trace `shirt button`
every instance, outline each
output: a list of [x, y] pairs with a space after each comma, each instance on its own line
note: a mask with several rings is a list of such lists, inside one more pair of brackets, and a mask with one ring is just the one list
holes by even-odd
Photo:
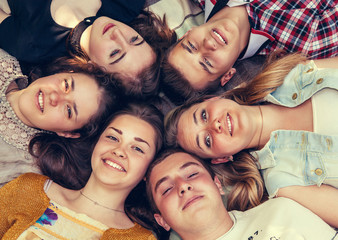
[[295, 100], [297, 97], [298, 96], [297, 93], [295, 93], [292, 95], [292, 99]]
[[315, 171], [315, 174], [319, 176], [321, 176], [323, 174], [323, 170], [319, 168], [318, 167]]
[[309, 73], [313, 71], [313, 68], [311, 68], [307, 70], [306, 73]]
[[321, 84], [323, 82], [323, 78], [319, 78], [316, 82], [317, 84]]

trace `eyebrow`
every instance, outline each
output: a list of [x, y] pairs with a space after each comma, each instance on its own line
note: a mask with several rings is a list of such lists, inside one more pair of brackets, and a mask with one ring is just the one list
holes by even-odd
[[[158, 189], [161, 184], [169, 179], [169, 178], [170, 177], [166, 176], [162, 178], [156, 182], [154, 192], [155, 190], [155, 194], [156, 193]], [[182, 165], [179, 169], [180, 170], [182, 170], [192, 165], [201, 166], [195, 162], [186, 162], [186, 163]]]
[[140, 142], [144, 142], [145, 143], [150, 147], [149, 143], [141, 138], [137, 137], [136, 137], [133, 139]]
[[121, 135], [124, 133], [119, 129], [113, 127], [109, 127], [114, 130]]
[[[75, 122], [77, 120], [78, 112], [77, 108], [77, 104], [74, 102], [73, 106], [76, 117]], [[72, 91], [75, 91], [75, 81], [73, 77], [74, 76], [71, 76], [72, 82], [71, 87]]]
[[[144, 142], [145, 143], [150, 147], [149, 143], [143, 139], [138, 137], [135, 137], [134, 140], [140, 142]], [[118, 133], [118, 134], [123, 135], [123, 132], [119, 129], [113, 127], [109, 127], [112, 129]]]

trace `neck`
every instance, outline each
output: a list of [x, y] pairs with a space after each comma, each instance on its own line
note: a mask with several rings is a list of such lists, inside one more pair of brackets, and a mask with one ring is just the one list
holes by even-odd
[[[309, 131], [313, 132], [313, 120], [312, 105], [311, 100], [307, 100], [307, 101], [300, 105], [296, 107], [292, 108], [280, 106], [272, 104], [266, 105], [262, 105], [261, 107], [263, 118], [263, 130], [261, 135], [260, 146], [257, 146], [258, 140], [255, 140], [256, 146], [251, 147], [261, 149], [269, 140], [272, 132], [278, 130], [288, 130]], [[258, 121], [257, 126], [256, 139], [260, 138], [259, 137], [259, 129], [261, 129]], [[259, 113], [259, 108], [258, 110], [256, 115], [260, 114]]]
[[84, 188], [80, 190], [76, 191], [76, 198], [71, 201], [71, 208], [78, 210], [78, 212], [84, 213], [90, 217], [105, 224], [110, 227], [114, 228], [125, 229], [133, 227], [134, 223], [129, 219], [124, 210], [124, 206], [125, 200], [129, 193], [128, 191], [125, 191], [114, 189], [111, 187], [100, 184], [91, 180], [92, 174], [91, 177]]
[[211, 221], [205, 221], [208, 219], [199, 219], [202, 221], [198, 222], [194, 222], [194, 227], [191, 228], [184, 232], [179, 233], [179, 235], [183, 238], [181, 239], [207, 240], [211, 240], [216, 239], [222, 236], [228, 232], [232, 227], [234, 223], [226, 209], [224, 207], [224, 211], [219, 211], [214, 215], [217, 217], [210, 217], [209, 220]]
[[6, 94], [6, 98], [17, 117], [26, 125], [30, 127], [34, 127], [24, 116], [21, 112], [19, 107], [18, 103], [20, 96], [24, 91], [25, 89], [20, 90], [18, 89], [12, 88], [8, 88]]
[[88, 55], [89, 51], [89, 43], [90, 35], [92, 27], [92, 25], [91, 25], [85, 29], [81, 35], [80, 40], [80, 46]]
[[[100, 183], [92, 177], [94, 175], [91, 175], [91, 176], [84, 188], [81, 190], [84, 195], [94, 201], [103, 206], [107, 208], [114, 209], [121, 211], [124, 211], [124, 204], [126, 199], [130, 192], [129, 190], [123, 189], [117, 189]], [[95, 205], [92, 201], [91, 204]], [[89, 201], [90, 202], [91, 201], [87, 199], [87, 201]]]

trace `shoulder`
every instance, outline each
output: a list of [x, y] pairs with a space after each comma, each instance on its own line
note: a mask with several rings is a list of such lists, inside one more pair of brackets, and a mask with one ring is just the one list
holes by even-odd
[[5, 51], [2, 49], [0, 49], [0, 69], [1, 75], [6, 77], [6, 73], [8, 75], [22, 75], [21, 68], [19, 63], [16, 58], [9, 54]]
[[40, 186], [42, 190], [45, 182], [48, 178], [46, 176], [34, 173], [26, 173], [22, 175], [21, 175], [17, 178], [13, 180], [4, 186], [4, 187], [9, 188], [16, 188], [18, 187], [27, 194], [28, 192], [37, 190]]
[[48, 177], [39, 174], [31, 173], [26, 173], [6, 184], [0, 189], [0, 199], [3, 204], [8, 204], [12, 205], [14, 200], [18, 202], [26, 203], [28, 199], [32, 203], [36, 201], [43, 202], [49, 202], [49, 200], [43, 189], [45, 183]]

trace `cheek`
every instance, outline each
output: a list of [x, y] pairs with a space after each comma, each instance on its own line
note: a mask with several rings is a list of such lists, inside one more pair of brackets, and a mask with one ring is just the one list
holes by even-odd
[[222, 136], [220, 134], [215, 137], [214, 136], [214, 141], [213, 145], [214, 143], [213, 152], [215, 154], [221, 154], [227, 152], [229, 149], [229, 145], [226, 140], [224, 140]]

